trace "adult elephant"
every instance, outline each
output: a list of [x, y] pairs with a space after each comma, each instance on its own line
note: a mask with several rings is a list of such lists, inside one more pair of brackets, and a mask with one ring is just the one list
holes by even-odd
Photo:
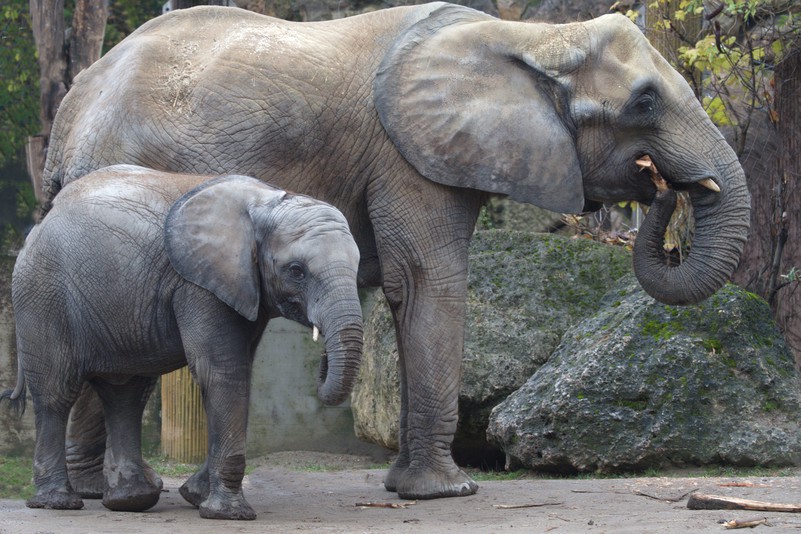
[[[49, 196], [89, 171], [113, 163], [130, 163], [158, 169], [207, 174], [232, 172], [254, 176], [334, 204], [346, 215], [361, 253], [359, 284], [383, 287], [395, 321], [401, 368], [400, 452], [384, 483], [403, 498], [431, 498], [473, 494], [478, 485], [453, 462], [449, 448], [456, 428], [465, 317], [468, 243], [480, 208], [488, 194], [499, 194], [559, 212], [581, 212], [607, 201], [633, 200], [651, 204], [658, 190], [634, 162], [645, 154], [652, 158], [671, 188], [653, 204], [634, 263], [641, 283], [650, 294], [671, 305], [701, 301], [719, 288], [736, 266], [747, 232], [750, 202], [741, 166], [680, 75], [654, 50], [634, 24], [621, 15], [609, 15], [584, 23], [553, 25], [501, 21], [469, 8], [443, 3], [389, 9], [325, 23], [286, 22], [233, 8], [201, 7], [173, 12], [148, 22], [79, 76], [61, 105], [54, 127], [44, 176]], [[666, 267], [660, 243], [676, 189], [689, 191], [697, 221], [692, 253], [680, 267]], [[102, 445], [79, 423], [98, 418], [86, 417], [73, 424], [71, 460], [88, 474]]]

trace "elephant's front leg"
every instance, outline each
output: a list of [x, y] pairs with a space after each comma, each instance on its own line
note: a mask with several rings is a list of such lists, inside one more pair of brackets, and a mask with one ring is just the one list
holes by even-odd
[[388, 224], [377, 210], [374, 224], [381, 253], [385, 292], [394, 317], [399, 351], [401, 379], [400, 452], [385, 481], [386, 488], [403, 498], [420, 499], [470, 495], [477, 491], [478, 485], [455, 464], [450, 451], [458, 420], [458, 399], [461, 382], [461, 367], [466, 309], [468, 242], [473, 230], [480, 200], [471, 198], [466, 200], [455, 190], [432, 185], [417, 198], [406, 200], [413, 217], [406, 210], [395, 209], [388, 213], [387, 221], [393, 213], [402, 213], [407, 217]]
[[[417, 295], [414, 306], [424, 307], [429, 312], [415, 311], [416, 316], [397, 320], [400, 324], [399, 349], [402, 376], [401, 386], [404, 390], [401, 408], [401, 448], [399, 457], [387, 476], [386, 487], [403, 498], [420, 499], [471, 495], [477, 491], [478, 485], [452, 460], [451, 447], [458, 421], [458, 400], [461, 377], [461, 361], [463, 346], [464, 309], [457, 302]], [[420, 320], [419, 314], [429, 315], [429, 318], [441, 317], [432, 324], [427, 320]], [[410, 333], [404, 334], [403, 329], [409, 329]]]
[[256, 518], [255, 511], [245, 499], [242, 488], [242, 482], [245, 472], [245, 463], [246, 426], [248, 412], [249, 370], [243, 380], [222, 383], [217, 376], [213, 381], [215, 386], [204, 389], [204, 405], [208, 415], [209, 449], [207, 461], [196, 476], [200, 476], [201, 486], [206, 486], [206, 476], [208, 492], [201, 491], [201, 495], [205, 493], [205, 498], [198, 506], [200, 516], [209, 519], [224, 519], [251, 520]]
[[202, 293], [200, 302], [190, 299], [178, 306], [176, 312], [186, 355], [193, 377], [200, 387], [208, 423], [208, 456], [201, 470], [188, 480], [180, 490], [183, 497], [198, 507], [201, 518], [251, 520], [257, 515], [245, 499], [242, 489], [242, 481], [245, 471], [246, 430], [252, 362], [252, 326], [248, 321], [207, 293]]

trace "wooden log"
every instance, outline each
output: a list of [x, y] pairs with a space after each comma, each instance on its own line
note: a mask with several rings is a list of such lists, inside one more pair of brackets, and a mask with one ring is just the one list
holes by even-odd
[[801, 512], [801, 504], [792, 504], [776, 503], [752, 500], [726, 496], [712, 495], [694, 493], [690, 497], [687, 504], [688, 509], [701, 510], [719, 510], [724, 509], [733, 510], [732, 509], [778, 512], [787, 512], [796, 513]]

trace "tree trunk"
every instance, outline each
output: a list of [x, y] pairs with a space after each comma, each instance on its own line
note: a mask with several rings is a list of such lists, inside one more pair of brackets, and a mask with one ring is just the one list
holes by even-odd
[[[801, 204], [801, 151], [801, 48], [796, 48], [778, 64], [775, 73], [776, 97], [779, 120], [780, 149], [777, 161], [778, 167], [773, 186], [776, 207], [773, 212], [773, 222], [775, 230], [769, 279], [769, 291], [766, 296], [774, 312], [774, 316], [795, 354], [797, 363], [801, 364], [801, 276], [798, 272], [801, 268]], [[791, 269], [795, 269], [795, 277], [790, 276]]]
[[767, 299], [771, 306], [776, 321], [794, 353], [797, 365], [801, 366], [801, 286], [798, 275], [791, 276], [791, 269], [801, 269], [801, 212], [797, 209], [801, 202], [801, 160], [798, 155], [801, 146], [801, 47], [791, 52], [776, 67], [774, 75], [776, 91], [775, 106], [778, 118], [777, 135], [770, 131], [772, 127], [766, 115], [755, 122], [749, 130], [745, 150], [741, 157], [749, 175], [749, 187], [752, 197], [751, 232], [738, 268], [732, 278], [737, 284]]
[[105, 0], [77, 0], [72, 23], [72, 33], [69, 43], [66, 42], [66, 29], [64, 19], [64, 0], [30, 0], [30, 11], [33, 34], [37, 49], [40, 72], [40, 114], [41, 130], [36, 136], [30, 137], [26, 146], [26, 155], [29, 175], [32, 179], [37, 200], [42, 201], [41, 179], [43, 171], [46, 151], [54, 118], [59, 105], [77, 74], [100, 57], [108, 9]]
[[42, 201], [41, 179], [44, 165], [46, 149], [53, 121], [58, 105], [67, 91], [66, 78], [67, 64], [64, 52], [65, 46], [65, 32], [63, 0], [30, 0], [31, 25], [37, 50], [40, 70], [40, 117], [41, 129], [39, 134], [30, 138], [26, 146], [26, 157], [37, 200]]
[[105, 0], [76, 0], [75, 10], [72, 21], [72, 30], [69, 45], [69, 59], [68, 86], [71, 85], [73, 79], [83, 70], [99, 59], [101, 55], [106, 23], [108, 16], [108, 6]]
[[41, 107], [40, 116], [42, 127], [40, 135], [47, 137], [50, 131], [57, 107], [67, 90], [66, 76], [67, 64], [64, 51], [65, 47], [65, 27], [63, 14], [64, 10], [63, 0], [30, 0], [31, 21], [34, 38], [37, 47], [40, 70]]

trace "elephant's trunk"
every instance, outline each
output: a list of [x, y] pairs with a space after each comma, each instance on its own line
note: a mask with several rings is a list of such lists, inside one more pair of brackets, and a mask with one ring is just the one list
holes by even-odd
[[343, 299], [336, 299], [335, 312], [322, 314], [319, 327], [325, 339], [325, 352], [321, 359], [317, 388], [318, 397], [326, 405], [337, 405], [346, 400], [352, 389], [358, 373], [361, 360], [363, 340], [363, 330], [360, 304], [357, 297], [352, 297], [343, 302]]
[[676, 194], [670, 190], [658, 192], [635, 242], [633, 264], [635, 273], [643, 289], [654, 298], [666, 304], [677, 305], [693, 304], [710, 296], [724, 284], [737, 266], [748, 232], [750, 208], [750, 197], [746, 187], [744, 173], [736, 161], [729, 167], [731, 180], [716, 180], [721, 189], [718, 194], [698, 186], [692, 188], [690, 194], [695, 220], [695, 231], [690, 252], [686, 260], [679, 266], [668, 266], [663, 245], [665, 232], [676, 203]]

